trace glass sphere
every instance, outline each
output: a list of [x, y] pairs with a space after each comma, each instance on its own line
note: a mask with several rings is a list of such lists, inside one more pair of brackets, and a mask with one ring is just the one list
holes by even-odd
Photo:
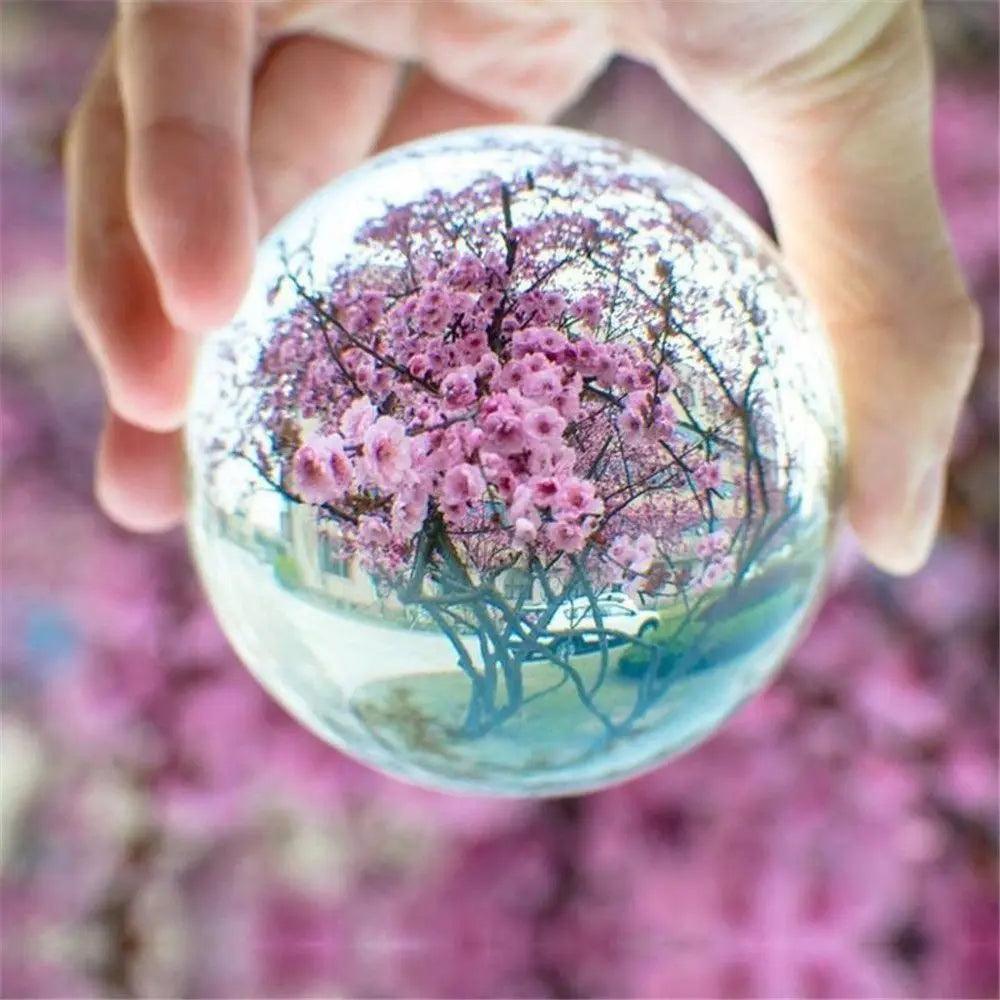
[[772, 676], [814, 603], [824, 575], [839, 503], [843, 418], [825, 339], [769, 240], [737, 208], [696, 177], [620, 144], [558, 128], [470, 129], [421, 141], [382, 155], [323, 189], [276, 227], [260, 248], [251, 288], [234, 322], [207, 339], [200, 357], [187, 435], [191, 545], [210, 600], [235, 649], [262, 684], [298, 719], [334, 746], [397, 777], [446, 790], [548, 796], [584, 791], [634, 776], [702, 740]]

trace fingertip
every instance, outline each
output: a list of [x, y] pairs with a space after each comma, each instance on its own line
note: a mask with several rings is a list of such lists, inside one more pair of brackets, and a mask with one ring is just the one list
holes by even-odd
[[252, 3], [123, 3], [119, 16], [118, 76], [127, 134], [126, 188], [131, 220], [153, 270], [165, 310], [177, 327], [200, 332], [224, 324], [236, 309], [251, 273], [256, 227], [248, 154], [248, 136], [255, 36]]
[[249, 284], [251, 269], [244, 261], [229, 263], [221, 256], [203, 262], [189, 261], [179, 258], [173, 263], [163, 261], [160, 279], [163, 307], [170, 320], [187, 331], [206, 332], [225, 326], [233, 317], [239, 308]]
[[79, 328], [93, 355], [111, 408], [130, 424], [158, 432], [173, 430], [183, 424], [198, 343], [197, 337], [173, 326], [164, 314], [151, 273], [136, 252], [126, 250], [110, 256], [106, 247], [94, 266], [76, 283], [79, 287], [74, 296], [74, 310]]
[[105, 393], [109, 404], [118, 416], [136, 427], [151, 433], [164, 434], [177, 430], [184, 424], [187, 403], [182, 399], [170, 398], [161, 394], [157, 390], [134, 384], [121, 383], [116, 385], [109, 380], [105, 384]]
[[95, 473], [95, 495], [99, 506], [110, 519], [127, 530], [144, 533], [162, 532], [176, 526], [182, 520], [184, 509], [183, 478], [183, 450], [180, 433], [157, 434], [131, 425], [113, 413], [109, 413], [99, 443]]
[[919, 571], [930, 557], [938, 532], [946, 490], [945, 471], [943, 467], [933, 467], [924, 474], [909, 503], [902, 507], [889, 495], [880, 498], [858, 493], [850, 499], [849, 512], [852, 527], [868, 560], [879, 569], [894, 576], [909, 576]]
[[169, 349], [157, 363], [144, 368], [137, 364], [126, 364], [120, 356], [115, 365], [106, 367], [103, 377], [106, 397], [112, 410], [127, 423], [137, 428], [157, 434], [163, 434], [177, 430], [185, 421], [194, 363], [195, 337], [178, 331]]
[[879, 535], [874, 537], [868, 536], [862, 529], [857, 532], [859, 545], [866, 558], [876, 569], [895, 577], [906, 577], [918, 572], [925, 564], [930, 554], [930, 548], [917, 548], [906, 544], [900, 545]]

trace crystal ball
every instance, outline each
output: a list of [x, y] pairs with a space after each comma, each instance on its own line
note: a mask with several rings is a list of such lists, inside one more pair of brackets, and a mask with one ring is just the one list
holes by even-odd
[[445, 790], [512, 795], [555, 795], [587, 791], [642, 773], [702, 740], [772, 677], [818, 598], [840, 509], [843, 427], [837, 383], [825, 337], [767, 236], [721, 194], [687, 172], [617, 143], [563, 129], [511, 127], [452, 132], [389, 151], [328, 185], [281, 222], [260, 246], [251, 287], [233, 323], [207, 337], [199, 358], [187, 432], [190, 543], [207, 595], [233, 647], [261, 684], [298, 720], [342, 751], [400, 779]]

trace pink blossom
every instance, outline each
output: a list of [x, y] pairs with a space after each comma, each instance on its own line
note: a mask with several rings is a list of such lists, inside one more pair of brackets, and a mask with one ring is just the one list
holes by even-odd
[[471, 314], [478, 304], [476, 297], [468, 292], [452, 292], [450, 296], [450, 305], [453, 317], [463, 317]]
[[516, 542], [522, 545], [530, 545], [536, 541], [538, 533], [538, 527], [534, 522], [527, 518], [518, 518], [514, 524], [514, 537]]
[[328, 437], [312, 437], [297, 449], [293, 459], [293, 475], [297, 490], [304, 500], [311, 503], [324, 503], [342, 497], [350, 488], [353, 478], [352, 466], [344, 450], [342, 439], [338, 436]]
[[340, 325], [351, 334], [357, 334], [366, 328], [365, 315], [364, 311], [357, 305], [351, 305], [341, 310], [340, 315]]
[[524, 421], [524, 429], [527, 435], [535, 442], [554, 442], [560, 439], [566, 427], [566, 421], [554, 407], [546, 405], [538, 407], [530, 412]]
[[522, 360], [513, 360], [504, 365], [497, 378], [498, 385], [502, 388], [508, 389], [513, 388], [519, 388], [523, 383], [529, 373], [527, 367]]
[[722, 483], [721, 469], [717, 461], [703, 461], [695, 468], [694, 475], [695, 481], [702, 490], [717, 489]]
[[343, 440], [339, 435], [328, 438], [329, 456], [328, 460], [334, 486], [334, 497], [339, 498], [345, 495], [351, 488], [354, 476], [352, 463], [345, 450]]
[[541, 330], [536, 327], [529, 327], [515, 333], [511, 339], [511, 346], [512, 356], [516, 359], [522, 358], [529, 354], [539, 351], [541, 344]]
[[701, 572], [698, 582], [699, 588], [705, 590], [711, 589], [721, 581], [725, 575], [721, 564], [715, 562], [706, 565]]
[[408, 370], [415, 378], [424, 379], [430, 371], [431, 365], [430, 360], [426, 354], [417, 352], [410, 357], [408, 364]]
[[635, 390], [628, 393], [624, 401], [624, 407], [628, 411], [643, 415], [649, 413], [651, 399], [649, 392], [640, 390]]
[[725, 553], [729, 545], [729, 537], [726, 531], [718, 530], [699, 539], [696, 545], [696, 554], [703, 559], [714, 559]]
[[487, 351], [475, 364], [475, 368], [477, 376], [485, 381], [492, 381], [496, 379], [498, 374], [501, 370], [501, 364], [494, 353]]
[[599, 295], [592, 293], [587, 293], [571, 304], [569, 308], [570, 314], [592, 329], [596, 329], [600, 325], [603, 303]]
[[367, 398], [362, 397], [355, 400], [344, 413], [340, 422], [340, 429], [345, 439], [351, 442], [356, 442], [362, 439], [375, 420], [377, 412], [375, 408]]
[[482, 262], [475, 255], [466, 253], [460, 256], [452, 263], [447, 272], [447, 280], [455, 289], [472, 290], [480, 286], [486, 277], [486, 270]]
[[484, 451], [480, 453], [480, 465], [485, 475], [489, 480], [493, 481], [509, 468], [506, 459], [494, 452]]
[[428, 346], [425, 353], [427, 358], [431, 373], [439, 373], [449, 367], [452, 362], [452, 349], [446, 344], [439, 341], [435, 341]]
[[656, 549], [656, 541], [650, 533], [643, 533], [638, 536], [635, 541], [633, 554], [628, 567], [633, 573], [642, 574], [648, 571], [652, 563]]
[[404, 540], [409, 539], [419, 531], [426, 517], [428, 505], [428, 495], [426, 491], [417, 487], [400, 491], [393, 503], [391, 518], [392, 531], [395, 536]]
[[549, 328], [544, 328], [539, 338], [539, 345], [541, 350], [550, 358], [557, 361], [561, 355], [566, 343], [565, 337], [556, 330]]
[[583, 525], [576, 521], [559, 519], [546, 525], [545, 532], [547, 541], [558, 551], [568, 553], [576, 553], [582, 550], [585, 545], [589, 533]]
[[732, 573], [735, 567], [735, 562], [732, 556], [726, 556], [720, 559], [707, 563], [703, 568], [697, 584], [700, 589], [707, 590], [716, 586]]
[[493, 450], [500, 455], [506, 455], [523, 450], [525, 443], [525, 436], [523, 424], [520, 418], [512, 412], [498, 412], [488, 413], [483, 422], [483, 428]]
[[597, 344], [590, 338], [583, 337], [578, 340], [574, 344], [577, 356], [577, 366], [580, 373], [585, 376], [590, 376], [596, 373], [600, 356]]
[[617, 362], [612, 352], [605, 344], [597, 348], [596, 357], [593, 369], [595, 375], [600, 383], [606, 387], [613, 386], [617, 369]]
[[354, 360], [351, 366], [354, 380], [360, 389], [367, 390], [373, 388], [375, 379], [376, 372], [375, 365], [371, 358], [362, 356]]
[[364, 320], [367, 328], [371, 328], [377, 325], [383, 315], [385, 306], [385, 294], [379, 289], [366, 289], [360, 296], [359, 305], [364, 314]]
[[365, 432], [363, 440], [364, 468], [369, 481], [382, 489], [391, 490], [399, 484], [412, 465], [410, 443], [402, 424], [394, 418], [382, 416], [378, 418]]
[[460, 426], [451, 426], [444, 430], [436, 432], [431, 435], [435, 447], [433, 455], [433, 464], [438, 471], [443, 471], [465, 461], [469, 456], [469, 452], [463, 432]]
[[421, 294], [416, 307], [416, 318], [425, 332], [435, 334], [442, 333], [454, 314], [451, 296], [445, 288], [431, 284]]
[[533, 477], [544, 477], [553, 476], [565, 471], [562, 458], [566, 453], [566, 448], [559, 441], [534, 441], [525, 459], [526, 471]]
[[481, 309], [490, 314], [497, 308], [502, 298], [502, 293], [498, 290], [489, 288], [480, 293], [479, 298], [479, 305]]
[[604, 507], [603, 501], [595, 495], [595, 488], [592, 482], [575, 477], [571, 477], [561, 484], [555, 503], [555, 509], [564, 515], [580, 516], [597, 515], [603, 513]]
[[513, 523], [523, 519], [529, 521], [536, 526], [541, 523], [541, 517], [538, 511], [533, 497], [531, 488], [526, 484], [522, 483], [514, 489], [512, 499], [509, 505], [508, 516]]
[[485, 433], [482, 428], [468, 423], [458, 425], [457, 431], [463, 442], [465, 454], [471, 458], [477, 451], [485, 439]]
[[509, 501], [518, 485], [518, 478], [512, 470], [508, 467], [497, 474], [493, 480], [493, 484], [505, 502]]
[[472, 365], [476, 365], [487, 355], [496, 361], [496, 356], [489, 350], [488, 339], [485, 331], [477, 330], [467, 334], [461, 339], [460, 344], [465, 356], [465, 360]]
[[524, 379], [522, 390], [527, 397], [535, 399], [552, 400], [559, 394], [561, 387], [561, 380], [557, 372], [550, 367], [545, 370], [531, 373]]
[[539, 350], [525, 355], [522, 359], [522, 363], [527, 373], [538, 373], [552, 371], [554, 370], [553, 365], [549, 358]]
[[477, 395], [474, 370], [468, 366], [454, 370], [442, 380], [441, 389], [446, 405], [451, 408], [464, 408], [470, 406], [475, 400]]
[[645, 435], [648, 429], [644, 419], [640, 413], [632, 409], [624, 409], [619, 415], [617, 421], [618, 429], [626, 440], [635, 440]]
[[642, 369], [633, 363], [631, 358], [618, 365], [615, 377], [616, 384], [631, 390], [638, 390], [644, 383], [644, 375]]
[[377, 552], [391, 545], [392, 539], [390, 529], [383, 520], [375, 516], [366, 515], [361, 517], [358, 530], [358, 539], [363, 550], [370, 552]]
[[676, 429], [677, 417], [675, 412], [669, 401], [662, 399], [654, 405], [654, 427], [657, 434], [668, 439], [672, 437]]
[[551, 507], [560, 493], [562, 486], [558, 478], [551, 476], [540, 476], [532, 479], [529, 484], [531, 491], [532, 500], [537, 506], [545, 508]]
[[664, 366], [659, 369], [656, 376], [657, 385], [660, 393], [665, 394], [674, 390], [678, 384], [678, 380], [676, 375], [672, 369]]
[[388, 330], [393, 337], [400, 341], [411, 333], [409, 324], [414, 312], [415, 302], [414, 298], [407, 298], [395, 304], [386, 315], [386, 325]]
[[569, 422], [575, 421], [581, 414], [582, 410], [581, 395], [583, 388], [583, 379], [579, 372], [575, 372], [568, 382], [564, 384], [558, 395], [554, 398], [553, 403], [564, 418]]
[[612, 541], [608, 548], [608, 557], [619, 567], [623, 570], [627, 568], [635, 557], [636, 552], [636, 548], [632, 540], [627, 536], [623, 534], [615, 537]]
[[444, 476], [442, 494], [445, 503], [454, 506], [458, 506], [478, 501], [485, 490], [486, 484], [482, 474], [479, 469], [467, 462], [448, 469]]

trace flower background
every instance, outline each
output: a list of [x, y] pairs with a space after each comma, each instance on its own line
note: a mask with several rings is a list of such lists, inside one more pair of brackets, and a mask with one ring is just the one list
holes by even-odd
[[[8, 997], [251, 996], [992, 997], [997, 993], [997, 466], [997, 23], [992, 4], [931, 5], [940, 70], [935, 143], [940, 182], [957, 249], [984, 313], [988, 344], [957, 441], [944, 533], [928, 568], [910, 580], [892, 580], [864, 566], [844, 542], [828, 602], [778, 682], [702, 747], [645, 778], [587, 798], [537, 802], [460, 799], [414, 790], [362, 768], [315, 740], [266, 697], [229, 651], [199, 593], [182, 536], [134, 538], [108, 524], [91, 501], [92, 452], [101, 411], [99, 382], [73, 332], [66, 308], [59, 147], [66, 119], [112, 13], [106, 3], [23, 3], [2, 11], [3, 465], [2, 993]], [[618, 62], [569, 115], [568, 122], [638, 143], [691, 167], [763, 219], [762, 199], [733, 156], [641, 67]]]

